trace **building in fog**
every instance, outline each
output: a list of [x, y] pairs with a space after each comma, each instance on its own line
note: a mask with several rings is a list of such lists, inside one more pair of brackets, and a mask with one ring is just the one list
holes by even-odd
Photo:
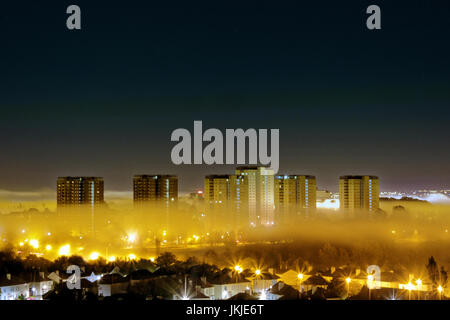
[[344, 212], [350, 213], [355, 212], [371, 212], [377, 210], [379, 207], [379, 182], [378, 177], [366, 175], [348, 175], [339, 177], [339, 194], [340, 208], [344, 210]]
[[231, 194], [230, 175], [210, 175], [205, 177], [204, 182], [204, 202], [207, 213], [207, 220], [210, 224], [208, 226], [214, 229], [225, 227], [226, 228], [231, 226], [234, 222], [234, 218], [233, 214], [234, 212], [231, 200]]
[[315, 176], [307, 175], [276, 175], [274, 182], [274, 194], [276, 213], [279, 222], [289, 222], [289, 218], [293, 217], [300, 214], [308, 214], [316, 208], [316, 189], [317, 189]]
[[252, 226], [263, 225], [274, 225], [274, 171], [268, 167], [248, 166], [243, 166], [236, 168], [235, 175], [231, 176], [231, 200], [236, 209], [239, 223], [244, 224], [248, 223]]
[[58, 177], [57, 182], [57, 203], [58, 207], [66, 207], [89, 206], [93, 207], [104, 203], [104, 180], [100, 177]]
[[234, 175], [214, 175], [206, 176], [204, 182], [204, 191], [206, 208], [214, 216], [212, 220], [229, 222], [233, 227], [265, 225], [273, 225], [275, 220], [274, 213], [274, 174], [273, 170], [266, 167], [254, 166], [244, 166], [236, 168]]
[[178, 199], [178, 180], [177, 176], [173, 175], [135, 175], [133, 179], [133, 196], [135, 204], [142, 204], [154, 202], [159, 202], [168, 204]]
[[212, 207], [223, 207], [229, 204], [230, 196], [230, 175], [210, 175], [205, 177], [204, 182], [204, 197], [207, 204]]

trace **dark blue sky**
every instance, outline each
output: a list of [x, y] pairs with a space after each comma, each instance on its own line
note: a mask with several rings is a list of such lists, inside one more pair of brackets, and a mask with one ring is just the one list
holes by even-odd
[[[131, 190], [131, 175], [139, 173], [174, 173], [180, 175], [180, 189], [185, 192], [203, 186], [204, 174], [232, 172], [234, 166], [174, 166], [170, 160], [170, 132], [180, 127], [192, 130], [194, 120], [203, 120], [204, 127], [229, 128], [280, 128], [280, 172], [316, 174], [320, 187], [337, 190], [337, 179], [340, 174], [364, 173], [380, 175], [382, 190], [411, 189], [426, 187], [450, 187], [449, 141], [450, 99], [450, 3], [443, 1], [136, 1], [23, 1], [18, 4], [3, 4], [0, 13], [0, 189], [19, 190], [54, 187], [57, 175], [103, 175], [108, 190]], [[377, 3], [382, 9], [382, 30], [370, 31], [365, 27], [366, 7]], [[71, 4], [80, 5], [82, 13], [82, 31], [69, 31], [66, 27], [66, 7]]]

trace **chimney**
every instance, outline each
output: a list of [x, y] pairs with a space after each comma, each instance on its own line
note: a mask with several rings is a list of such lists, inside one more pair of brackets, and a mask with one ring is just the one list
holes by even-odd
[[44, 279], [45, 275], [44, 272], [39, 272], [39, 275], [41, 279]]
[[336, 269], [333, 265], [330, 269], [331, 274], [333, 274], [335, 271]]
[[11, 275], [9, 272], [7, 275], [6, 273], [6, 278], [9, 280], [11, 280]]
[[361, 271], [358, 267], [355, 271], [355, 275], [358, 276], [360, 273]]
[[60, 276], [59, 275], [59, 270], [57, 270], [55, 271], [56, 275]]
[[270, 274], [274, 275], [275, 273], [274, 274], [274, 269], [273, 268], [269, 268], [268, 270]]
[[310, 264], [307, 268], [307, 272], [311, 272], [313, 268]]

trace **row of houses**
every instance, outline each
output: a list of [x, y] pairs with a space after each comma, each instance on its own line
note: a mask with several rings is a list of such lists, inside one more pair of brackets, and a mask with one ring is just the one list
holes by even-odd
[[[344, 299], [349, 297], [364, 298], [365, 290], [369, 289], [383, 291], [388, 290], [395, 295], [409, 291], [415, 291], [420, 298], [420, 291], [424, 295], [433, 291], [431, 284], [420, 281], [420, 285], [411, 285], [418, 282], [413, 275], [401, 276], [393, 271], [382, 272], [378, 278], [369, 283], [367, 274], [355, 269], [352, 273], [347, 267], [337, 268], [331, 268], [324, 271], [314, 271], [310, 268], [302, 273], [295, 270], [288, 270], [277, 274], [272, 268], [267, 272], [260, 272], [256, 274], [249, 270], [242, 270], [236, 271], [228, 268], [200, 277], [189, 274], [182, 279], [179, 275], [169, 275], [163, 274], [158, 270], [141, 269], [125, 274], [116, 266], [111, 272], [97, 275], [93, 273], [77, 278], [75, 274], [69, 275], [56, 272], [47, 275], [41, 272], [35, 272], [22, 277], [7, 275], [0, 279], [0, 286], [1, 300], [34, 299], [45, 299], [56, 286], [68, 283], [73, 287], [79, 284], [81, 290], [102, 298], [127, 295], [131, 292], [156, 298], [180, 300], [184, 299], [197, 300], [254, 299], [274, 300], [285, 299], [295, 299], [317, 295], [332, 299]], [[329, 290], [337, 284], [346, 286], [344, 290], [337, 291]], [[447, 292], [443, 291], [444, 298]]]
[[53, 280], [46, 278], [44, 272], [34, 272], [16, 276], [8, 273], [0, 278], [0, 300], [42, 300], [42, 297], [53, 288]]

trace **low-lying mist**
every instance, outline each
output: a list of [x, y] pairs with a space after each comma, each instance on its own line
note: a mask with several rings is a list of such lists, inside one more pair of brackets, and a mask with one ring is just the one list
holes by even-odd
[[181, 200], [170, 205], [161, 204], [144, 207], [134, 207], [131, 201], [119, 200], [94, 209], [87, 208], [56, 210], [37, 208], [0, 215], [0, 225], [1, 249], [11, 248], [23, 255], [36, 254], [48, 259], [54, 259], [62, 255], [79, 255], [86, 259], [95, 259], [99, 256], [111, 260], [121, 257], [127, 259], [156, 257], [163, 252], [172, 252], [180, 258], [195, 256], [206, 262], [220, 266], [229, 266], [235, 261], [249, 259], [272, 267], [293, 268], [309, 264], [318, 267], [349, 265], [359, 266], [376, 264], [386, 269], [421, 269], [429, 256], [435, 256], [443, 266], [450, 266], [450, 236], [448, 230], [450, 222], [450, 206], [411, 201], [382, 201], [380, 211], [368, 216], [362, 213], [347, 214], [339, 210], [321, 209], [305, 216], [294, 214], [284, 216], [283, 223], [268, 227], [246, 228], [239, 224], [238, 214], [232, 211], [217, 212], [205, 209], [203, 202]]

